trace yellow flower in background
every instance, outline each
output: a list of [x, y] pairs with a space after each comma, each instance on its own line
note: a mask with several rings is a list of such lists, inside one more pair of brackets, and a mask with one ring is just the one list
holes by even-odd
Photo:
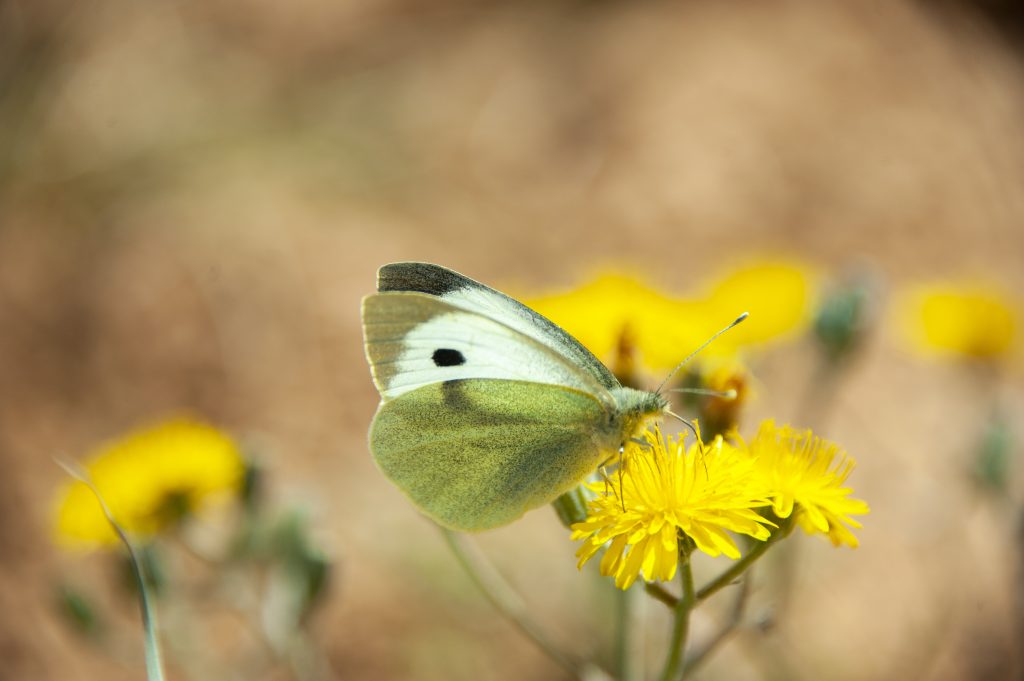
[[957, 356], [969, 358], [996, 359], [1007, 356], [1013, 351], [1020, 314], [1018, 304], [1008, 295], [994, 286], [975, 284], [942, 283], [918, 287], [906, 293], [898, 310], [905, 335], [916, 350], [923, 354]]
[[761, 345], [793, 336], [805, 330], [810, 323], [814, 302], [817, 276], [809, 266], [794, 261], [780, 260], [763, 260], [751, 262], [733, 269], [717, 280], [709, 283], [709, 293], [703, 301], [708, 308], [709, 316], [731, 319], [744, 311], [750, 312], [750, 318], [717, 341], [709, 350], [711, 354], [731, 354], [741, 349]]
[[679, 531], [691, 538], [698, 549], [712, 556], [724, 554], [734, 559], [741, 557], [730, 531], [763, 540], [768, 539], [770, 523], [753, 510], [768, 503], [756, 478], [753, 460], [745, 453], [719, 438], [706, 446], [695, 444], [686, 449], [683, 436], [665, 440], [658, 429], [644, 435], [645, 446], [632, 442], [627, 445], [618, 471], [610, 475], [608, 480], [587, 485], [598, 496], [590, 502], [587, 520], [573, 525], [572, 539], [584, 541], [577, 552], [580, 568], [607, 544], [607, 550], [600, 563], [601, 574], [615, 577], [616, 586], [624, 590], [642, 575], [644, 579], [668, 581], [675, 576], [679, 559]]
[[787, 518], [796, 512], [795, 521], [808, 533], [826, 534], [835, 546], [844, 545], [856, 547], [859, 543], [849, 528], [861, 528], [861, 524], [849, 516], [868, 514], [869, 508], [865, 501], [849, 498], [852, 490], [844, 485], [855, 464], [836, 444], [813, 435], [810, 430], [798, 431], [788, 426], [776, 427], [772, 420], [763, 421], [755, 437], [749, 444], [748, 451], [756, 462], [757, 473], [768, 491], [774, 513], [780, 518]]
[[[97, 449], [84, 463], [84, 468], [119, 524], [129, 533], [142, 537], [155, 535], [173, 526], [185, 516], [239, 490], [243, 481], [245, 465], [238, 447], [230, 437], [209, 425], [187, 420], [175, 420], [130, 433]], [[83, 482], [76, 481], [65, 484], [58, 494], [55, 527], [57, 542], [70, 547], [90, 547], [115, 545], [118, 541], [94, 495]]]
[[705, 351], [706, 356], [730, 356], [742, 349], [798, 333], [809, 324], [814, 278], [808, 267], [793, 262], [761, 261], [740, 267], [708, 283], [705, 296], [683, 298], [671, 297], [633, 277], [616, 273], [604, 273], [571, 292], [527, 299], [525, 303], [564, 328], [598, 357], [615, 364], [624, 346], [638, 352], [640, 362], [650, 370], [668, 370], [744, 311], [752, 313], [749, 319], [722, 337]]
[[569, 292], [527, 299], [525, 303], [566, 330], [598, 357], [606, 360], [618, 358], [624, 343], [639, 350], [644, 364], [653, 368], [669, 368], [680, 360], [664, 360], [666, 354], [675, 358], [680, 347], [694, 349], [693, 342], [702, 332], [688, 332], [690, 327], [678, 319], [681, 311], [677, 302], [634, 277], [618, 273], [606, 272]]

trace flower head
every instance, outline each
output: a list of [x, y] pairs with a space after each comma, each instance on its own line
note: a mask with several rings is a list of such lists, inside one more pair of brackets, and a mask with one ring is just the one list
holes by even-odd
[[900, 312], [905, 334], [915, 349], [924, 354], [983, 359], [998, 359], [1011, 353], [1014, 348], [1015, 338], [1020, 319], [1020, 311], [1015, 301], [1007, 294], [990, 285], [945, 283], [920, 287], [904, 295]]
[[710, 348], [710, 354], [731, 355], [744, 348], [751, 348], [790, 337], [804, 330], [810, 323], [817, 275], [806, 265], [792, 261], [777, 259], [765, 259], [748, 262], [728, 271], [707, 285], [708, 293], [702, 300], [709, 318], [729, 321], [743, 311], [751, 313], [748, 320], [725, 335]]
[[561, 326], [598, 357], [608, 361], [614, 371], [622, 360], [631, 361], [635, 352], [646, 367], [659, 369], [674, 366], [682, 357], [706, 338], [705, 331], [694, 328], [693, 319], [697, 308], [681, 309], [680, 303], [635, 277], [615, 272], [605, 272], [571, 291], [526, 300], [528, 305]]
[[669, 369], [744, 311], [751, 311], [751, 319], [725, 335], [705, 351], [706, 356], [733, 356], [740, 350], [793, 334], [806, 326], [809, 320], [813, 276], [807, 267], [783, 261], [760, 261], [738, 268], [705, 284], [703, 294], [686, 297], [670, 296], [631, 276], [607, 271], [570, 292], [527, 299], [527, 304], [564, 328], [598, 357], [608, 361], [615, 370], [624, 349], [636, 353], [640, 362], [651, 371]]
[[[138, 536], [151, 536], [169, 528], [186, 515], [202, 508], [216, 498], [238, 490], [243, 482], [244, 462], [237, 446], [227, 435], [208, 425], [186, 420], [173, 420], [157, 426], [132, 432], [101, 447], [87, 459], [84, 468], [118, 523], [127, 531]], [[65, 484], [58, 494], [55, 523], [56, 540], [67, 546], [89, 547], [113, 545], [118, 542], [96, 498], [84, 483], [77, 481]]]
[[614, 577], [619, 588], [626, 589], [641, 575], [648, 580], [672, 580], [677, 569], [679, 557], [679, 532], [687, 535], [699, 550], [713, 556], [724, 554], [734, 559], [741, 557], [731, 531], [763, 540], [768, 538], [770, 523], [754, 510], [769, 503], [757, 481], [752, 458], [719, 437], [706, 447], [698, 443], [686, 448], [682, 437], [663, 439], [658, 429], [644, 434], [643, 445], [628, 443], [618, 470], [602, 482], [590, 483], [589, 488], [598, 495], [590, 502], [588, 519], [573, 525], [573, 540], [584, 540], [577, 552], [580, 567], [607, 545], [607, 550], [600, 564], [601, 574]]
[[849, 528], [860, 528], [861, 524], [849, 516], [866, 514], [870, 511], [866, 502], [848, 497], [853, 490], [843, 485], [855, 464], [836, 444], [813, 435], [810, 430], [797, 431], [788, 426], [776, 427], [772, 420], [763, 421], [755, 437], [749, 444], [748, 451], [756, 462], [757, 473], [767, 490], [775, 516], [786, 519], [796, 512], [795, 521], [808, 533], [826, 534], [835, 546], [845, 544], [855, 548], [859, 543]]

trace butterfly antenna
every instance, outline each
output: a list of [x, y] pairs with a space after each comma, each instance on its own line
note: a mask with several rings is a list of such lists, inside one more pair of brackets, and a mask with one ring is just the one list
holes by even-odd
[[694, 423], [687, 419], [671, 411], [666, 409], [665, 413], [677, 419], [685, 425], [693, 434], [698, 442], [700, 442], [700, 437], [698, 432]]
[[749, 312], [744, 312], [731, 323], [717, 332], [706, 341], [683, 360], [673, 369], [659, 386], [656, 392], [660, 393], [665, 384], [684, 366], [694, 357], [720, 336], [734, 327], [743, 321], [749, 316]]
[[701, 461], [705, 470], [706, 477], [710, 477], [707, 468], [707, 463], [703, 456], [704, 447], [695, 425], [690, 421], [667, 409], [665, 413], [677, 419], [690, 429], [694, 435], [698, 447], [698, 451], [701, 456]]
[[733, 400], [737, 398], [738, 394], [735, 389], [728, 389], [723, 391], [700, 388], [674, 388], [667, 391], [674, 392], [701, 395], [720, 398], [727, 400]]

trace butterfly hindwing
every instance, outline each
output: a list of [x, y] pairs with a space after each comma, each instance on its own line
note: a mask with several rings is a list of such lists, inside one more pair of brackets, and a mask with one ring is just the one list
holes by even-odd
[[523, 381], [496, 379], [466, 379], [431, 383], [403, 394], [401, 399], [382, 402], [370, 430], [370, 448], [379, 467], [423, 512], [441, 524], [458, 530], [475, 531], [505, 525], [526, 511], [549, 502], [573, 486], [602, 462], [610, 442], [619, 436], [606, 430], [607, 418], [603, 405], [586, 393], [566, 387]]
[[385, 264], [378, 272], [378, 291], [382, 293], [403, 291], [418, 292], [437, 297], [453, 305], [475, 312], [489, 318], [502, 320], [506, 325], [563, 355], [571, 364], [588, 373], [605, 389], [619, 388], [619, 383], [607, 368], [589, 351], [568, 333], [542, 315], [510, 297], [461, 274], [437, 265], [414, 262]]

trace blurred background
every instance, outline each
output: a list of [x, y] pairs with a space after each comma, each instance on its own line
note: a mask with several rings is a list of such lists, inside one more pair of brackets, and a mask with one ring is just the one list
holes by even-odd
[[[821, 272], [822, 296], [853, 274], [871, 279], [872, 321], [857, 353], [828, 391], [829, 408], [805, 413], [814, 339], [801, 337], [760, 357], [745, 429], [764, 416], [808, 426], [843, 445], [859, 462], [850, 484], [872, 507], [855, 552], [801, 535], [791, 603], [768, 631], [739, 634], [702, 670], [703, 678], [1006, 679], [1021, 674], [1020, 473], [1011, 460], [998, 494], [980, 489], [971, 473], [996, 401], [1012, 434], [1022, 409], [1021, 357], [978, 363], [928, 360], [902, 344], [889, 305], [898, 291], [921, 281], [981, 279], [1015, 293], [1024, 285], [1024, 38], [1016, 2], [648, 2], [557, 0], [552, 2], [179, 0], [168, 2], [14, 0], [0, 10], [0, 679], [141, 678], [138, 612], [130, 597], [118, 596], [108, 554], [70, 554], [53, 545], [54, 492], [65, 477], [52, 457], [77, 458], [129, 429], [183, 413], [217, 424], [260, 454], [269, 504], [300, 509], [313, 540], [331, 560], [331, 579], [307, 626], [330, 679], [563, 679], [567, 676], [495, 613], [463, 575], [438, 534], [374, 468], [364, 437], [378, 400], [363, 355], [358, 307], [381, 263], [410, 259], [441, 263], [521, 297], [569, 290], [600, 270], [633, 271], [667, 294], [685, 295], [710, 277], [752, 258], [794, 257]], [[610, 593], [595, 571], [577, 573], [568, 534], [547, 508], [477, 539], [554, 639], [571, 651], [599, 656], [610, 644]], [[59, 585], [70, 582], [105, 605], [127, 659], [119, 659], [76, 632], [58, 602]], [[203, 646], [243, 652], [251, 645], [239, 623], [216, 612], [179, 612]], [[653, 601], [644, 607], [654, 671], [668, 616]], [[245, 678], [293, 679], [286, 665], [271, 665]], [[181, 648], [167, 651], [173, 678], [184, 678]], [[782, 672], [763, 663], [778, 653], [789, 661]], [[711, 627], [698, 615], [695, 637]]]

